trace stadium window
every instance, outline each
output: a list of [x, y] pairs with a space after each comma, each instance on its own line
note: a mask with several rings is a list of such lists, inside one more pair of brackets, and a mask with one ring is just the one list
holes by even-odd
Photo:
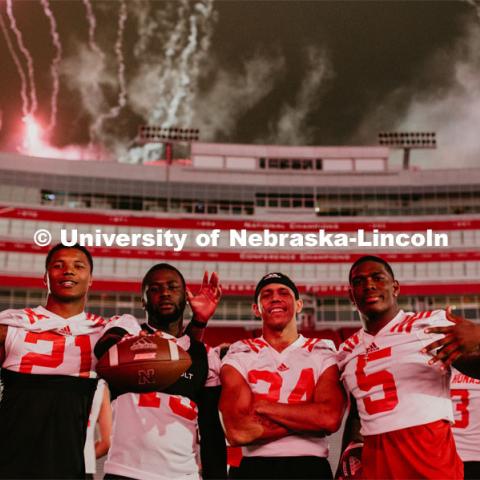
[[140, 197], [130, 197], [130, 201], [131, 207], [132, 210], [141, 211], [142, 211], [143, 207], [143, 199]]
[[194, 209], [196, 202], [195, 202], [190, 199], [181, 199], [181, 210], [179, 211], [186, 213], [191, 213], [195, 210]]
[[317, 170], [322, 170], [323, 168], [323, 163], [322, 159], [316, 159], [315, 164], [316, 171]]
[[220, 201], [218, 204], [218, 209], [221, 214], [229, 214], [230, 212], [230, 203], [227, 201]]
[[259, 168], [264, 169], [266, 168], [267, 163], [266, 158], [263, 157], [259, 159]]
[[275, 196], [269, 196], [268, 199], [268, 206], [271, 207], [278, 207], [278, 198]]
[[210, 214], [217, 214], [218, 212], [218, 208], [217, 204], [209, 203], [207, 206], [207, 213]]
[[279, 159], [270, 158], [269, 160], [268, 158], [268, 166], [269, 168], [278, 169], [279, 167]]
[[293, 159], [292, 162], [292, 169], [294, 170], [298, 170], [302, 169], [303, 166], [304, 168], [304, 162], [301, 161], [303, 160], [297, 159]]
[[293, 208], [302, 208], [303, 206], [303, 195], [294, 194], [293, 196], [292, 205]]
[[232, 201], [231, 204], [231, 208], [232, 214], [239, 215], [242, 213], [242, 208], [241, 203], [236, 201]]
[[44, 204], [54, 204], [56, 199], [56, 195], [54, 192], [50, 191], [42, 190], [41, 193], [41, 203]]
[[170, 206], [169, 211], [177, 212], [180, 211], [180, 199], [171, 198], [170, 201]]
[[197, 201], [195, 204], [194, 209], [194, 213], [201, 214], [205, 213], [205, 203], [202, 201]]

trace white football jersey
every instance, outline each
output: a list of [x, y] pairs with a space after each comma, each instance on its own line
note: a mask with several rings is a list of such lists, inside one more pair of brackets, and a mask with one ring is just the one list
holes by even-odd
[[[2, 368], [22, 373], [65, 375], [89, 378], [96, 378], [95, 366], [96, 360], [93, 352], [93, 348], [96, 342], [103, 332], [98, 328], [94, 333], [78, 335], [69, 335], [67, 330], [63, 335], [54, 331], [35, 332], [16, 327], [8, 326], [7, 334], [5, 342], [5, 357]], [[22, 310], [34, 321], [41, 322], [43, 318], [50, 318], [56, 315], [42, 307]], [[67, 319], [67, 323], [74, 323], [79, 320], [91, 319], [100, 323], [103, 319], [88, 313], [83, 312]]]
[[[104, 467], [104, 472], [138, 479], [149, 480], [200, 479], [200, 465], [198, 424], [197, 420], [198, 412], [197, 405], [190, 398], [179, 395], [172, 395], [161, 392], [152, 392], [143, 394], [129, 393], [121, 395], [112, 402], [113, 418], [111, 445]], [[220, 359], [213, 349], [207, 347], [208, 367], [208, 376], [205, 386], [219, 386]], [[133, 335], [139, 334], [141, 329], [136, 318], [125, 315], [113, 320], [109, 328], [116, 326], [123, 328]], [[174, 341], [186, 351], [190, 346], [190, 338], [186, 335], [176, 338], [161, 331], [163, 337]]]
[[430, 326], [441, 326], [452, 325], [447, 319], [443, 310], [414, 313], [401, 311], [373, 337], [362, 329], [344, 342], [339, 348], [338, 361], [342, 373], [341, 377], [347, 390], [355, 397], [362, 426], [361, 431], [363, 435], [379, 434], [409, 427], [426, 424], [441, 419], [453, 421], [452, 405], [450, 398], [450, 370], [442, 371], [439, 362], [428, 366], [430, 355], [421, 353], [421, 349], [444, 335], [425, 334], [424, 329]]
[[452, 368], [451, 389], [451, 395], [453, 406], [455, 423], [453, 425], [453, 431], [458, 453], [462, 461], [480, 461], [480, 380], [469, 377]]
[[[222, 359], [222, 365], [229, 365], [233, 367], [241, 374], [257, 398], [264, 398], [281, 403], [299, 403], [312, 401], [316, 384], [319, 378], [327, 368], [336, 364], [336, 355], [335, 346], [332, 341], [315, 338], [306, 338], [299, 334], [299, 338], [280, 353], [268, 344], [263, 337], [239, 341], [231, 345], [226, 356]], [[243, 456], [309, 456], [328, 457], [328, 444], [326, 438], [303, 433], [298, 435], [291, 435], [264, 443], [242, 447]]]

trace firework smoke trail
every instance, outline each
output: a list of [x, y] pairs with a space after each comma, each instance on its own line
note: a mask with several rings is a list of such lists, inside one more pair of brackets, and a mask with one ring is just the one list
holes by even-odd
[[7, 45], [18, 72], [21, 82], [22, 115], [24, 117], [28, 116], [29, 111], [29, 105], [27, 93], [27, 80], [21, 64], [19, 59], [12, 44], [5, 24], [3, 19], [3, 15], [0, 14], [0, 27], [4, 35], [5, 39]]
[[150, 116], [149, 123], [157, 123], [161, 122], [164, 127], [171, 127], [174, 123], [169, 123], [166, 118], [168, 108], [170, 103], [169, 94], [169, 88], [176, 88], [178, 84], [176, 77], [176, 68], [174, 60], [177, 55], [177, 50], [181, 44], [185, 29], [184, 23], [185, 19], [186, 8], [188, 8], [188, 3], [183, 0], [180, 4], [177, 13], [177, 21], [165, 47], [165, 63], [163, 66], [163, 75], [159, 78], [158, 89], [158, 101]]
[[96, 53], [100, 58], [103, 62], [105, 59], [105, 54], [101, 50], [95, 41], [96, 20], [90, 0], [83, 0], [86, 10], [86, 16], [89, 28], [88, 32], [89, 38], [89, 45], [90, 49]]
[[[215, 15], [213, 7], [213, 0], [191, 2], [186, 0], [174, 4], [175, 10], [163, 10], [162, 15], [155, 18], [149, 14], [148, 7], [136, 13], [138, 17], [140, 38], [134, 49], [134, 54], [141, 61], [140, 68], [135, 77], [130, 83], [129, 102], [132, 109], [142, 116], [148, 124], [157, 124], [167, 127], [177, 126], [190, 127], [193, 120], [193, 111], [200, 75], [200, 66], [206, 58], [209, 49]], [[129, 161], [136, 162], [140, 159], [157, 158], [161, 149], [160, 145], [148, 144], [143, 146], [130, 149], [127, 156]], [[159, 44], [164, 46], [161, 51], [151, 48]]]
[[177, 115], [181, 101], [187, 97], [191, 86], [191, 81], [189, 73], [189, 58], [194, 55], [197, 43], [197, 35], [198, 33], [195, 16], [191, 15], [189, 19], [190, 27], [190, 33], [188, 37], [188, 44], [182, 52], [180, 58], [179, 67], [177, 88], [170, 104], [167, 114], [166, 124], [171, 125], [175, 124], [177, 120]]
[[102, 125], [105, 120], [116, 118], [119, 114], [121, 109], [126, 105], [126, 96], [127, 98], [125, 75], [125, 65], [123, 53], [123, 37], [125, 25], [128, 16], [127, 7], [125, 0], [122, 0], [120, 6], [118, 22], [117, 39], [115, 45], [115, 51], [117, 59], [118, 67], [117, 77], [118, 81], [119, 91], [117, 104], [113, 107], [105, 114], [100, 115], [93, 124], [90, 129], [90, 137], [100, 130]]
[[55, 55], [52, 61], [50, 69], [52, 77], [51, 115], [49, 123], [47, 127], [47, 132], [50, 133], [55, 128], [56, 123], [59, 87], [59, 66], [62, 56], [62, 48], [55, 18], [50, 8], [49, 1], [47, 0], [40, 0], [45, 13], [48, 18], [50, 25], [50, 31], [53, 44], [55, 48]]
[[[179, 69], [179, 83], [181, 88], [177, 89], [174, 97], [170, 103], [167, 120], [167, 124], [174, 124], [178, 117], [182, 117], [185, 124], [190, 125], [193, 117], [193, 111], [194, 89], [200, 74], [199, 64], [204, 58], [210, 45], [211, 31], [206, 23], [212, 14], [212, 1], [204, 3], [196, 3], [194, 6], [195, 13], [189, 16], [190, 31], [187, 45], [180, 55]], [[203, 26], [206, 32], [199, 45], [199, 21], [203, 20]]]
[[29, 112], [30, 114], [34, 114], [37, 109], [37, 100], [36, 89], [34, 79], [34, 69], [33, 60], [28, 50], [25, 46], [23, 41], [23, 37], [21, 33], [16, 24], [15, 18], [13, 14], [12, 5], [12, 0], [6, 0], [6, 7], [7, 15], [9, 19], [11, 28], [15, 35], [17, 40], [20, 51], [22, 52], [27, 62], [27, 68], [28, 76], [30, 87], [30, 100], [31, 102]]
[[[164, 126], [169, 127], [181, 122], [187, 126], [191, 123], [192, 115], [193, 92], [199, 76], [199, 64], [204, 58], [209, 47], [211, 34], [208, 21], [213, 11], [211, 0], [204, 3], [197, 2], [194, 6], [195, 14], [187, 15], [192, 4], [187, 0], [183, 0], [179, 5], [175, 26], [164, 48], [165, 56], [162, 67], [163, 72], [158, 82], [158, 100], [149, 118], [149, 123], [160, 123]], [[198, 13], [203, 17], [203, 29], [206, 33], [204, 39], [200, 42], [201, 46], [198, 50]], [[183, 46], [186, 40], [187, 46]]]

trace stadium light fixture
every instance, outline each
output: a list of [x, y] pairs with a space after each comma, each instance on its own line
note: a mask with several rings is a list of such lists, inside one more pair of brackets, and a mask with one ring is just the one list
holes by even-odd
[[141, 144], [152, 143], [160, 143], [165, 144], [165, 155], [168, 166], [172, 163], [173, 157], [173, 144], [187, 142], [198, 141], [200, 132], [199, 129], [189, 128], [166, 127], [143, 125], [139, 127], [138, 140]]
[[403, 166], [404, 169], [409, 169], [410, 149], [434, 149], [437, 147], [436, 134], [435, 132], [382, 132], [378, 134], [379, 145], [395, 148], [400, 148], [404, 149]]

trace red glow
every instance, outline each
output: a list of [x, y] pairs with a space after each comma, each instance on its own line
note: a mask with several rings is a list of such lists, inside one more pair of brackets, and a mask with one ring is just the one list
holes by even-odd
[[48, 158], [58, 158], [72, 160], [104, 160], [109, 159], [109, 155], [102, 148], [97, 146], [91, 147], [85, 147], [73, 145], [61, 148], [57, 148], [49, 144], [45, 136], [45, 132], [40, 123], [30, 114], [22, 118], [24, 125], [23, 136], [23, 140], [19, 150], [22, 154], [33, 156]]
[[25, 124], [25, 131], [23, 143], [23, 148], [26, 153], [34, 153], [40, 148], [42, 143], [41, 136], [41, 128], [32, 115], [26, 115], [22, 120]]

